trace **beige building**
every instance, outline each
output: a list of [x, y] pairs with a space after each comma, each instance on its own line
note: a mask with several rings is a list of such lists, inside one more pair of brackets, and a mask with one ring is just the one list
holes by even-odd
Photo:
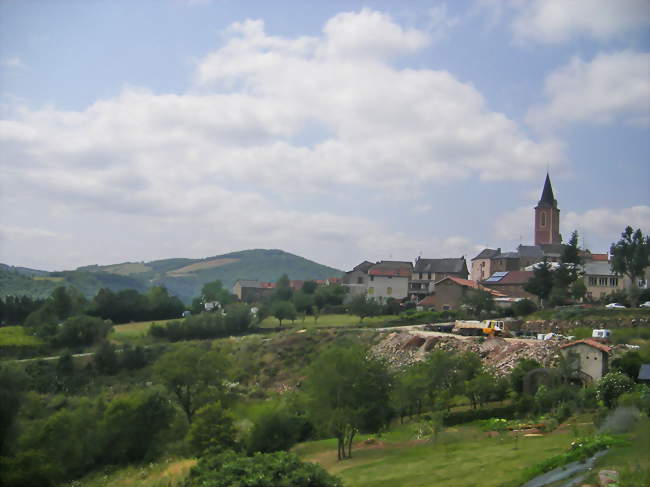
[[612, 270], [608, 261], [593, 261], [584, 263], [584, 281], [587, 291], [586, 296], [591, 299], [597, 300], [606, 296], [614, 291], [621, 291], [625, 289], [625, 277], [616, 275]]
[[571, 361], [574, 366], [578, 369], [577, 376], [585, 382], [594, 382], [600, 380], [608, 371], [608, 363], [611, 347], [595, 340], [587, 339], [583, 339], [561, 346], [561, 352], [563, 356]]
[[394, 261], [382, 261], [369, 268], [367, 273], [369, 278], [367, 290], [367, 298], [382, 301], [392, 298], [400, 300], [408, 296], [409, 282], [413, 268], [412, 262]]

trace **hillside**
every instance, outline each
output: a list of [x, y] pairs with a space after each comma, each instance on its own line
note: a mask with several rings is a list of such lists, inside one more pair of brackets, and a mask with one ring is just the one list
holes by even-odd
[[105, 287], [115, 290], [131, 288], [142, 291], [154, 285], [164, 285], [173, 294], [187, 302], [198, 295], [203, 284], [215, 280], [221, 280], [226, 287], [231, 287], [237, 279], [256, 279], [264, 281], [275, 281], [285, 272], [291, 279], [299, 280], [308, 279], [322, 279], [341, 275], [341, 271], [280, 250], [255, 249], [242, 251], [199, 259], [175, 258], [144, 262], [127, 262], [101, 266], [95, 265], [81, 267], [73, 271], [50, 272], [18, 268], [2, 265], [0, 269], [0, 296], [13, 295], [28, 295], [36, 297], [47, 297], [55, 287], [61, 285], [68, 285], [76, 287], [87, 296], [94, 296], [100, 288]]

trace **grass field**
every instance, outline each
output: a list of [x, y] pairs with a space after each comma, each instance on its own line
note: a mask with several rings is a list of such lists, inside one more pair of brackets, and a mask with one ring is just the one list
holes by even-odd
[[[307, 316], [304, 321], [300, 318], [296, 319], [293, 323], [288, 320], [283, 320], [282, 327], [312, 328], [317, 327], [337, 327], [360, 326], [359, 316], [344, 314], [324, 314], [319, 317], [316, 322], [313, 316]], [[364, 318], [360, 325], [381, 325], [387, 321], [396, 319], [398, 317], [391, 315], [385, 315], [381, 316]], [[274, 317], [269, 317], [261, 322], [261, 328], [274, 328], [279, 326], [279, 321]]]
[[[340, 461], [336, 459], [336, 440], [326, 440], [302, 444], [294, 449], [304, 460], [317, 462], [330, 472], [341, 477], [345, 486], [410, 486], [469, 487], [473, 486], [492, 487], [518, 485], [522, 469], [563, 451], [573, 439], [572, 433], [565, 428], [540, 437], [522, 437], [516, 443], [514, 438], [507, 436], [502, 439], [489, 437], [477, 427], [472, 425], [449, 428], [440, 435], [437, 442], [432, 442], [426, 437], [418, 438], [419, 424], [414, 423], [398, 427], [376, 440], [377, 444], [365, 444], [361, 442], [353, 448], [351, 459]], [[583, 433], [588, 431], [585, 425]]]
[[28, 334], [25, 328], [20, 326], [10, 326], [8, 327], [0, 327], [0, 346], [9, 347], [38, 346], [45, 344], [40, 338]]
[[32, 278], [32, 279], [36, 281], [44, 281], [59, 282], [63, 282], [65, 278], [61, 277], [56, 277], [40, 276], [36, 276]]
[[146, 337], [149, 329], [154, 324], [164, 324], [171, 321], [178, 321], [178, 319], [171, 319], [169, 320], [162, 320], [138, 322], [120, 325], [114, 325], [113, 330], [109, 338], [112, 340], [119, 341], [137, 338]]
[[181, 486], [189, 471], [196, 464], [196, 459], [170, 459], [158, 463], [139, 466], [132, 466], [119, 469], [113, 472], [93, 474], [79, 481], [74, 481], [67, 485], [70, 487], [107, 487], [111, 486], [124, 487], [172, 487]]

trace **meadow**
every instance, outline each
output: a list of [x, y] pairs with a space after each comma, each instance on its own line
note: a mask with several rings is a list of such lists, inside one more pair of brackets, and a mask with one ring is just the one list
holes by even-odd
[[27, 329], [21, 326], [8, 326], [4, 327], [0, 327], [0, 347], [30, 347], [43, 345], [44, 343], [41, 339], [28, 333]]

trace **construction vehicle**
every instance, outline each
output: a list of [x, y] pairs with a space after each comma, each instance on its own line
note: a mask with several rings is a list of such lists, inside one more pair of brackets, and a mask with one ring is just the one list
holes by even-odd
[[470, 321], [463, 321], [457, 320], [454, 325], [452, 332], [458, 334], [465, 336], [501, 336], [505, 331], [505, 325], [504, 321], [498, 320]]

